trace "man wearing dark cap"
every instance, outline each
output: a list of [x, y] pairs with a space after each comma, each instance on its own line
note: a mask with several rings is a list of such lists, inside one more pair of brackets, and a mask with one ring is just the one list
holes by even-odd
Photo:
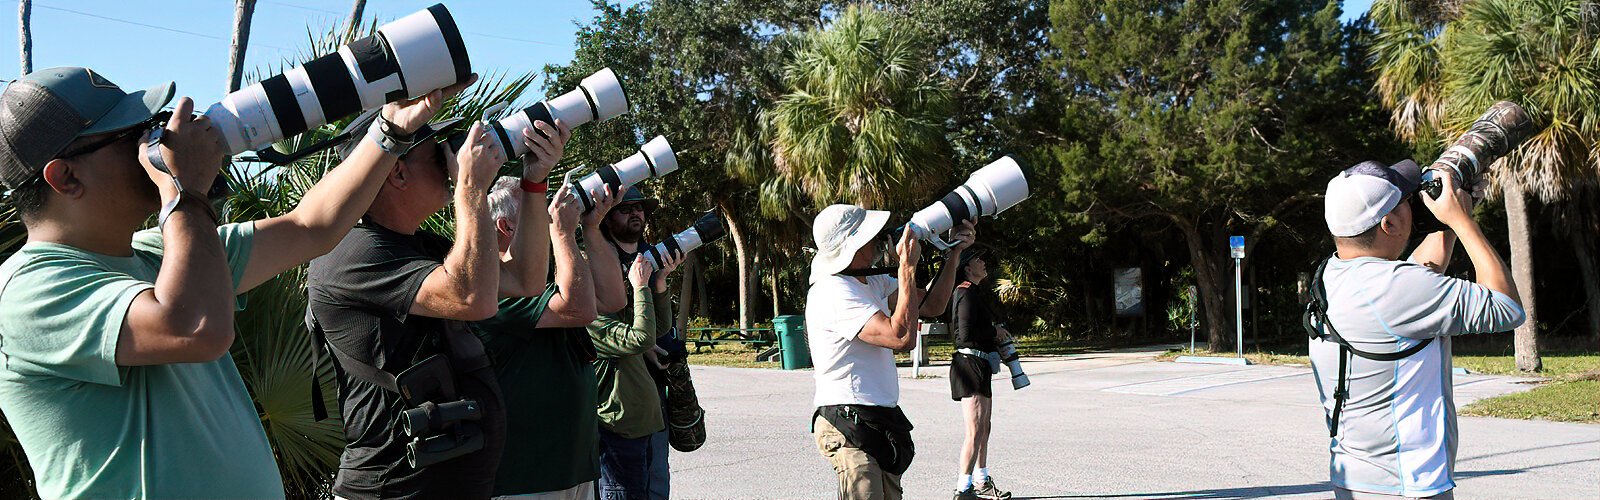
[[[488, 498], [492, 492], [504, 439], [505, 422], [500, 390], [481, 342], [466, 327], [466, 323], [495, 316], [498, 298], [540, 296], [546, 287], [550, 247], [548, 231], [526, 231], [516, 237], [502, 260], [485, 197], [506, 157], [482, 123], [474, 123], [457, 152], [423, 134], [406, 144], [363, 218], [330, 254], [313, 260], [307, 273], [308, 327], [332, 356], [337, 369], [346, 443], [332, 493], [344, 498]], [[570, 132], [563, 124], [534, 123], [543, 134], [527, 131], [522, 138], [533, 153], [524, 163], [519, 227], [535, 228], [548, 226], [544, 177], [561, 156]], [[400, 418], [405, 410], [462, 401], [482, 413], [476, 420], [430, 422], [408, 433]], [[424, 221], [454, 201], [454, 241], [419, 229]], [[400, 391], [399, 383], [433, 389], [434, 395]], [[432, 124], [428, 131], [443, 131], [449, 124]], [[368, 115], [350, 125], [359, 130]], [[429, 410], [426, 414], [443, 420], [442, 413]], [[407, 378], [412, 367], [421, 379]]]
[[[1448, 172], [1441, 172], [1445, 187], [1437, 199], [1417, 191], [1422, 169], [1409, 160], [1391, 166], [1369, 161], [1347, 169], [1327, 183], [1325, 217], [1337, 251], [1320, 266], [1314, 280], [1307, 328], [1311, 331], [1310, 354], [1330, 433], [1330, 474], [1336, 498], [1452, 498], [1454, 460], [1458, 437], [1452, 390], [1451, 336], [1512, 330], [1526, 319], [1509, 271], [1470, 215], [1473, 199]], [[1422, 196], [1425, 207], [1450, 230], [1428, 235], [1405, 261], [1400, 260], [1413, 230], [1412, 196]], [[1473, 265], [1476, 283], [1443, 275], [1458, 236]]]
[[[648, 283], [635, 282], [621, 294], [611, 292], [625, 285], [621, 279], [596, 277], [597, 298], [602, 316], [589, 326], [590, 335], [600, 353], [594, 367], [599, 388], [600, 446], [600, 497], [604, 499], [652, 499], [668, 497], [670, 482], [668, 465], [669, 447], [662, 405], [661, 388], [653, 374], [659, 339], [671, 333], [672, 315], [670, 299], [665, 292], [665, 275], [675, 268], [679, 259], [673, 260]], [[650, 266], [647, 260], [639, 260], [650, 215], [659, 207], [659, 200], [646, 197], [638, 187], [629, 186], [614, 207], [604, 213], [597, 210], [586, 216], [586, 228], [595, 227], [600, 238], [585, 240], [605, 243], [589, 250], [597, 259], [595, 270], [603, 269], [598, 260], [609, 252], [617, 258], [611, 269], [626, 270], [638, 265]], [[639, 300], [647, 294], [650, 300]]]
[[[62, 67], [32, 72], [11, 83], [0, 97], [0, 177], [28, 232], [28, 242], [0, 266], [0, 406], [32, 465], [41, 498], [283, 498], [284, 490], [259, 418], [228, 350], [234, 339], [235, 297], [279, 274], [333, 248], [373, 198], [396, 156], [378, 146], [422, 125], [457, 87], [382, 109], [390, 129], [370, 131], [341, 166], [308, 191], [295, 209], [281, 217], [222, 225], [204, 194], [226, 160], [220, 136], [187, 98], [179, 98], [158, 147], [143, 141], [174, 94], [172, 82], [129, 94], [88, 68]], [[159, 147], [167, 169], [158, 169], [143, 158], [145, 148]], [[159, 212], [158, 227], [138, 232], [150, 215]]]

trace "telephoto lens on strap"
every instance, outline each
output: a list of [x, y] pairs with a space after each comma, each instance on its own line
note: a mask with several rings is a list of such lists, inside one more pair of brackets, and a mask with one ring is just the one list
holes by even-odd
[[656, 245], [644, 248], [644, 253], [656, 269], [661, 268], [665, 259], [670, 256], [680, 256], [685, 255], [705, 244], [712, 243], [726, 235], [718, 211], [714, 210], [705, 213], [689, 228], [680, 232]]
[[344, 44], [334, 53], [323, 55], [278, 75], [274, 75], [224, 97], [205, 112], [223, 138], [230, 156], [255, 149], [261, 161], [283, 165], [330, 146], [339, 141], [325, 141], [300, 152], [284, 154], [269, 149], [271, 144], [336, 120], [393, 102], [420, 97], [438, 89], [466, 81], [473, 71], [459, 30], [449, 11], [440, 3], [380, 26], [375, 34]]
[[645, 144], [634, 154], [614, 164], [601, 167], [591, 174], [579, 180], [578, 185], [574, 190], [583, 204], [586, 213], [594, 208], [593, 193], [599, 193], [604, 188], [609, 186], [619, 192], [647, 178], [662, 177], [675, 171], [679, 168], [676, 156], [670, 145], [663, 136], [658, 136]]
[[[583, 79], [577, 88], [553, 99], [540, 102], [487, 124], [491, 135], [509, 158], [519, 157], [530, 152], [521, 138], [525, 129], [545, 137], [544, 133], [532, 124], [536, 121], [542, 121], [553, 128], [557, 119], [570, 129], [594, 121], [604, 121], [629, 112], [629, 103], [623, 86], [612, 70], [605, 68]], [[453, 150], [458, 150], [466, 138], [463, 132], [452, 137], [446, 141]]]
[[[1028, 184], [1020, 164], [1014, 157], [1007, 155], [974, 172], [968, 180], [938, 201], [915, 213], [908, 223], [917, 237], [930, 243], [941, 250], [951, 248], [954, 244], [945, 241], [938, 236], [966, 220], [973, 220], [980, 216], [994, 216], [1016, 205], [1030, 196]], [[902, 229], [898, 228], [893, 231], [896, 237]]]

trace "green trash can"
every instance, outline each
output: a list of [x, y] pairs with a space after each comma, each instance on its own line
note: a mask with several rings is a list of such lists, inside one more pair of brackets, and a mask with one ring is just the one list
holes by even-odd
[[781, 351], [781, 365], [783, 369], [788, 370], [803, 369], [812, 367], [806, 336], [804, 317], [800, 315], [785, 315], [774, 318], [773, 323], [775, 332], [778, 338]]

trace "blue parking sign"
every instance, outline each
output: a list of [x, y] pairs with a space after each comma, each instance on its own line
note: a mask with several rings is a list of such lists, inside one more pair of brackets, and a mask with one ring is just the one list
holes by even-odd
[[1244, 258], [1245, 246], [1245, 236], [1230, 236], [1230, 245], [1232, 258], [1239, 259]]

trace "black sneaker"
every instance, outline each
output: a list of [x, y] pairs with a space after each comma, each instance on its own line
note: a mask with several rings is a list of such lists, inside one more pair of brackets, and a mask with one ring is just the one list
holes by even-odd
[[969, 487], [968, 488], [955, 493], [954, 500], [980, 500], [980, 498], [973, 488]]
[[1011, 492], [1001, 490], [996, 487], [992, 478], [988, 478], [981, 484], [977, 486], [974, 492], [976, 498], [988, 500], [1009, 500], [1012, 496]]

